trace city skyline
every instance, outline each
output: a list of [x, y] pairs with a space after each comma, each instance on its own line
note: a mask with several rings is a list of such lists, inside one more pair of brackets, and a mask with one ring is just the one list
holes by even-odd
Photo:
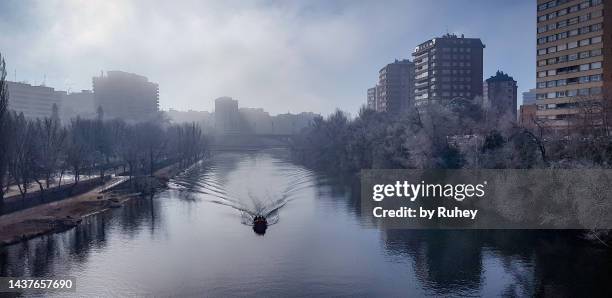
[[[160, 84], [160, 109], [213, 110], [212, 99], [222, 96], [238, 97], [245, 106], [261, 107], [274, 114], [307, 111], [328, 114], [339, 108], [355, 114], [364, 102], [364, 86], [370, 86], [380, 68], [396, 59], [411, 59], [412, 50], [421, 42], [449, 32], [482, 39], [487, 46], [484, 56], [484, 78], [489, 77], [499, 70], [509, 73], [518, 81], [519, 93], [535, 87], [535, 12], [531, 1], [492, 3], [488, 1], [447, 1], [443, 3], [395, 2], [381, 8], [372, 2], [323, 2], [293, 3], [270, 1], [254, 3], [197, 3], [148, 5], [132, 2], [98, 2], [83, 4], [64, 2], [3, 2], [0, 6], [0, 45], [8, 60], [9, 79], [13, 80], [15, 69], [17, 80], [36, 84], [43, 83], [58, 90], [77, 91], [91, 88], [91, 78], [103, 71], [116, 69], [141, 74]], [[192, 9], [186, 10], [180, 5], [189, 5]]]

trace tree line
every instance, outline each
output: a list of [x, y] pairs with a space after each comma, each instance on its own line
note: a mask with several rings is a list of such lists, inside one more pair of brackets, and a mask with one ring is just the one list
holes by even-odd
[[51, 117], [40, 119], [27, 119], [23, 114], [8, 110], [8, 104], [10, 97], [6, 83], [6, 63], [0, 54], [0, 203], [11, 185], [17, 187], [22, 197], [25, 197], [32, 185], [37, 185], [42, 194], [51, 187], [54, 180], [60, 183], [65, 174], [71, 174], [76, 185], [84, 173], [104, 177], [106, 172], [112, 169], [120, 169], [130, 177], [138, 175], [152, 175], [157, 167], [172, 162], [177, 162], [183, 165], [197, 161], [203, 157], [207, 148], [207, 141], [200, 127], [196, 123], [188, 124], [174, 125], [160, 116], [158, 120], [131, 124], [119, 119], [105, 120], [100, 108], [96, 119], [72, 119], [68, 124], [62, 124], [59, 119], [56, 106]]
[[552, 134], [541, 126], [525, 127], [518, 125], [512, 113], [492, 117], [473, 100], [457, 100], [444, 103], [433, 103], [396, 114], [385, 113], [362, 108], [354, 119], [339, 110], [325, 118], [317, 117], [310, 126], [293, 139], [292, 155], [299, 161], [309, 167], [338, 172], [356, 173], [361, 169], [424, 169], [440, 168], [453, 169], [465, 168], [516, 169], [562, 167], [570, 168], [581, 167], [609, 167], [612, 163], [612, 143], [600, 126], [583, 126], [577, 135], [572, 137]]

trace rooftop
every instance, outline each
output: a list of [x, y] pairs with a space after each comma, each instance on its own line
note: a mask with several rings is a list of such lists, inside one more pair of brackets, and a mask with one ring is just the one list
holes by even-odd
[[500, 82], [511, 81], [515, 81], [512, 77], [507, 74], [503, 72], [498, 70], [495, 76], [493, 76], [486, 80], [486, 82]]

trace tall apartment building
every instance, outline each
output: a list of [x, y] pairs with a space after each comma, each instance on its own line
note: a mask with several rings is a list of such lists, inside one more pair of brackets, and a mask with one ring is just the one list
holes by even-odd
[[236, 134], [240, 132], [241, 126], [241, 119], [238, 106], [238, 101], [233, 99], [230, 97], [220, 97], [215, 100], [215, 130], [217, 134]]
[[610, 90], [610, 85], [612, 73], [612, 15], [612, 0], [537, 0], [537, 109], [536, 114], [538, 121], [551, 128], [575, 128], [581, 124], [584, 112], [583, 105], [595, 103], [601, 104], [605, 90]]
[[377, 111], [377, 100], [378, 86], [374, 86], [376, 87], [369, 88], [367, 91], [367, 98], [366, 107], [369, 109]]
[[[376, 110], [380, 112], [385, 112], [398, 113], [406, 110], [413, 105], [414, 95], [414, 64], [405, 58], [404, 60], [397, 60], [383, 67], [379, 72], [379, 80], [378, 84], [375, 88], [376, 96]], [[371, 88], [368, 92], [368, 101], [370, 92]]]
[[458, 98], [471, 100], [478, 96], [482, 96], [483, 68], [483, 54], [484, 44], [477, 38], [458, 37], [455, 35], [447, 34], [441, 37], [429, 40], [416, 47], [412, 55], [415, 66], [415, 104], [420, 105], [433, 101], [446, 101]]
[[101, 106], [105, 117], [110, 118], [118, 118], [130, 121], [144, 121], [153, 118], [159, 110], [159, 95], [158, 84], [149, 81], [146, 77], [136, 74], [119, 71], [108, 71], [104, 77], [103, 73], [100, 77], [93, 77], [94, 106], [96, 110]]
[[499, 117], [511, 113], [513, 121], [516, 121], [517, 113], [517, 82], [510, 76], [500, 71], [497, 71], [496, 75], [489, 78], [483, 82], [483, 108], [487, 111], [487, 115], [494, 117]]
[[533, 89], [529, 89], [531, 90], [522, 93], [522, 105], [527, 105], [536, 104], [536, 96], [537, 92], [535, 88]]
[[9, 94], [9, 98], [8, 109], [19, 113], [23, 113], [25, 118], [32, 119], [50, 117], [53, 115], [54, 105], [58, 111], [61, 107], [61, 99], [65, 92], [60, 91], [56, 91], [52, 88], [44, 86], [33, 86], [29, 84], [7, 81], [7, 87]]

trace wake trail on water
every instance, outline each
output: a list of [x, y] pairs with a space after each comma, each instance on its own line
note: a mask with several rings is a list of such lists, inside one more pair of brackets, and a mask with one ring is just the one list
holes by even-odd
[[[219, 177], [219, 168], [212, 164], [199, 163], [187, 169], [170, 181], [169, 188], [179, 192], [183, 198], [190, 200], [196, 200], [196, 194], [202, 194], [197, 199], [203, 199], [215, 204], [226, 206], [239, 211], [242, 224], [252, 226], [255, 216], [262, 216], [266, 218], [268, 226], [279, 222], [279, 210], [292, 200], [296, 198], [300, 191], [312, 186], [313, 173], [303, 169], [281, 167], [272, 178], [278, 178], [279, 182], [268, 185], [272, 187], [284, 186], [281, 191], [276, 190], [272, 192], [268, 189], [262, 191], [262, 183], [241, 187], [246, 193], [239, 193], [227, 189], [225, 179]], [[251, 187], [259, 188], [259, 192], [254, 191]]]

